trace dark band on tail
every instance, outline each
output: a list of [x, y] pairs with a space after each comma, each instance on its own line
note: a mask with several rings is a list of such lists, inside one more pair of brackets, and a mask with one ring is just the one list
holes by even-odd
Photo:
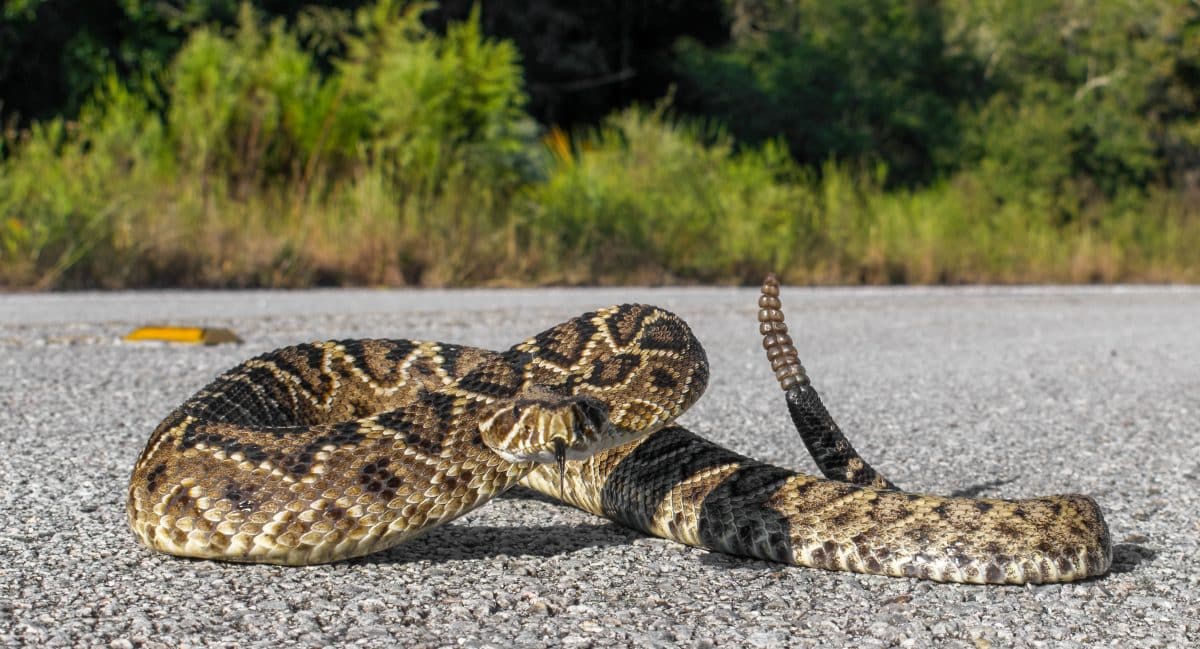
[[801, 363], [796, 349], [787, 331], [779, 297], [780, 289], [778, 281], [774, 274], [769, 274], [764, 281], [758, 303], [760, 308], [758, 316], [760, 332], [763, 336], [763, 346], [778, 382], [785, 393], [788, 410], [799, 434], [823, 475], [830, 479], [883, 489], [896, 489], [897, 487], [863, 460], [844, 435], [824, 406]]

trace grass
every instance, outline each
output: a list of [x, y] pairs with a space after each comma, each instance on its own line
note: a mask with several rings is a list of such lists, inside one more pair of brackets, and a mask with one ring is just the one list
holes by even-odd
[[660, 113], [631, 110], [614, 117], [602, 130], [573, 139], [555, 131], [545, 140], [543, 178], [500, 192], [464, 174], [450, 174], [432, 195], [403, 191], [386, 171], [365, 164], [352, 175], [300, 191], [293, 181], [237, 192], [227, 178], [171, 174], [173, 166], [148, 163], [141, 153], [93, 140], [71, 144], [70, 132], [85, 126], [53, 124], [28, 135], [5, 164], [0, 190], [3, 219], [0, 282], [9, 289], [181, 287], [299, 287], [317, 285], [415, 286], [697, 282], [748, 283], [775, 269], [793, 283], [834, 284], [1092, 282], [1194, 282], [1200, 279], [1200, 214], [1176, 193], [1158, 190], [1131, 200], [1090, 205], [1083, 219], [1062, 225], [1020, 204], [995, 202], [970, 172], [921, 190], [883, 192], [872, 175], [829, 164], [819, 174], [797, 169], [777, 147], [735, 153], [729, 142], [693, 126], [672, 123]]

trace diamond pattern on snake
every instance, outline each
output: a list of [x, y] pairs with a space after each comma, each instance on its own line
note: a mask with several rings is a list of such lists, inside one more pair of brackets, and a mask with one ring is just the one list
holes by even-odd
[[805, 373], [784, 322], [776, 279], [765, 281], [759, 301], [759, 332], [791, 417], [824, 478], [754, 461], [673, 423], [704, 391], [709, 371], [703, 348], [682, 318], [657, 307], [633, 304], [600, 309], [561, 323], [504, 351], [409, 340], [346, 340], [302, 344], [263, 354], [227, 371], [171, 413], [153, 432], [132, 473], [128, 499], [128, 518], [137, 538], [150, 548], [174, 555], [232, 561], [303, 565], [353, 558], [392, 547], [472, 510], [518, 484], [646, 533], [709, 550], [802, 566], [964, 583], [1033, 583], [1076, 580], [1105, 573], [1111, 562], [1111, 541], [1101, 512], [1093, 499], [1075, 494], [1018, 500], [952, 498], [912, 494], [898, 489], [857, 454], [830, 416]]

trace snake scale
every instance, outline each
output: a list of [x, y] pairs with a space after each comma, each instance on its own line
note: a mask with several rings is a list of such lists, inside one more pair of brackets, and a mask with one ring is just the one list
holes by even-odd
[[714, 551], [810, 567], [968, 583], [1036, 583], [1068, 581], [1104, 574], [1111, 564], [1111, 541], [1101, 511], [1093, 500], [1080, 494], [1016, 500], [939, 497], [902, 492], [863, 460], [838, 428], [810, 383], [783, 321], [778, 284], [772, 275], [763, 285], [758, 314], [763, 343], [797, 429], [825, 478], [755, 462], [672, 423], [705, 389], [709, 370], [703, 349], [682, 319], [654, 306], [620, 305], [581, 315], [501, 352], [442, 343], [401, 340], [345, 340], [297, 345], [261, 355], [227, 371], [174, 411], [156, 428], [135, 466], [129, 486], [128, 517], [138, 540], [154, 549], [180, 556], [297, 565], [345, 559], [391, 547], [478, 507], [518, 483], [569, 504], [650, 534]]

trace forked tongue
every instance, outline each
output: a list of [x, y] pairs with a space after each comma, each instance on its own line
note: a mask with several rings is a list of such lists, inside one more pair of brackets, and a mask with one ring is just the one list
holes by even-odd
[[564, 478], [565, 472], [566, 446], [562, 439], [555, 439], [555, 455], [558, 468], [559, 478], [559, 497], [563, 497]]

